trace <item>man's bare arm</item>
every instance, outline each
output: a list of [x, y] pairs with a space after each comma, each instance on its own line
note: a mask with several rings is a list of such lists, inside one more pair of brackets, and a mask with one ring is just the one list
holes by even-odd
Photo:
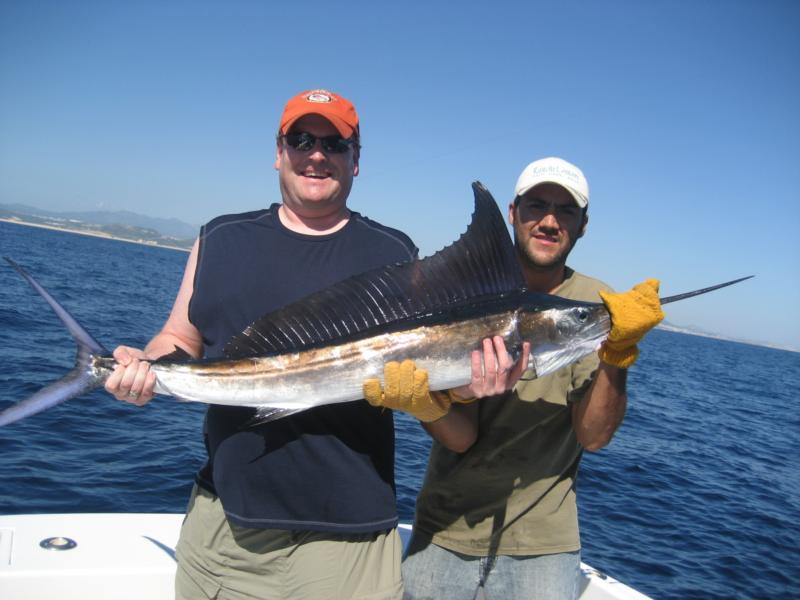
[[601, 361], [599, 367], [589, 389], [582, 399], [572, 405], [573, 426], [578, 441], [586, 450], [595, 451], [607, 445], [622, 422], [627, 407], [627, 394], [626, 390], [627, 370], [618, 368]]

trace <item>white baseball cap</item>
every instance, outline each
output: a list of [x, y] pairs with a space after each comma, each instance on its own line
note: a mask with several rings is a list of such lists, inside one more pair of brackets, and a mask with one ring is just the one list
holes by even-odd
[[570, 192], [579, 207], [584, 208], [588, 206], [589, 196], [588, 182], [580, 169], [574, 165], [562, 159], [554, 157], [548, 157], [531, 162], [522, 172], [517, 181], [515, 188], [515, 200], [537, 185], [544, 183], [553, 183], [561, 186]]

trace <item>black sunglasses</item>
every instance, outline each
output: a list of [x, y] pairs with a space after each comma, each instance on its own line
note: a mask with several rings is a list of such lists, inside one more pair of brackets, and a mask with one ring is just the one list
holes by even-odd
[[328, 153], [338, 154], [345, 153], [355, 142], [352, 138], [346, 139], [338, 135], [318, 137], [306, 132], [297, 132], [295, 133], [289, 133], [281, 136], [291, 148], [303, 152], [311, 151], [315, 147], [317, 139], [321, 142], [322, 150]]

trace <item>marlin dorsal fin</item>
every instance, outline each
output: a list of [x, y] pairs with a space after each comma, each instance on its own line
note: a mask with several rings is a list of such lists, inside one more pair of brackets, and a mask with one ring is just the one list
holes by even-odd
[[470, 225], [458, 240], [433, 255], [422, 259], [376, 269], [347, 279], [266, 315], [256, 321], [226, 345], [224, 352], [230, 359], [294, 351], [339, 339], [359, 337], [369, 330], [434, 312], [444, 307], [482, 296], [499, 294], [524, 287], [524, 280], [505, 221], [494, 199], [482, 184], [474, 182], [475, 207]]

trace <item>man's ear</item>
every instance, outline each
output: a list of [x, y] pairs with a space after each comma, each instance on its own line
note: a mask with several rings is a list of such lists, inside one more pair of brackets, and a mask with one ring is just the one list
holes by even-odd
[[588, 212], [585, 212], [583, 218], [583, 222], [580, 229], [579, 234], [579, 238], [583, 236], [585, 234], [589, 219], [588, 214]]
[[508, 218], [509, 224], [513, 226], [515, 223], [515, 202], [512, 201], [509, 205], [508, 210]]
[[276, 145], [276, 157], [274, 165], [274, 169], [279, 170], [280, 169], [282, 149], [280, 141], [278, 141]]

